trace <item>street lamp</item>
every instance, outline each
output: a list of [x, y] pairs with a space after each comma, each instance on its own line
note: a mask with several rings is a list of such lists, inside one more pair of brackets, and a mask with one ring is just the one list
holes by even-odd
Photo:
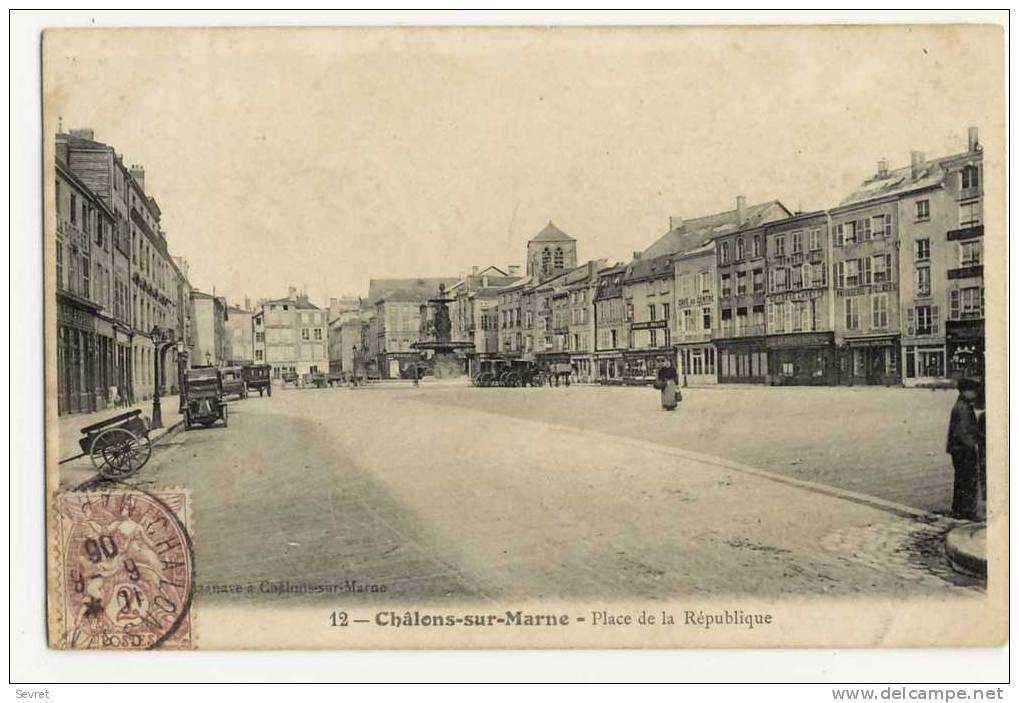
[[178, 340], [176, 348], [177, 354], [178, 376], [178, 389], [179, 393], [178, 410], [178, 414], [183, 414], [185, 404], [184, 389], [184, 384], [186, 372], [186, 367], [187, 361], [185, 344], [183, 340]]

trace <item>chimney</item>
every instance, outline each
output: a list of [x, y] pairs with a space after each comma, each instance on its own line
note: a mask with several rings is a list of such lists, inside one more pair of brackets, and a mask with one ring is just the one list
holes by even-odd
[[679, 229], [683, 226], [683, 218], [678, 216], [669, 216], [669, 231]]
[[245, 310], [251, 311], [251, 305], [250, 298], [247, 296], [245, 296], [244, 301]]
[[71, 129], [69, 132], [71, 136], [80, 138], [85, 139], [90, 141], [94, 141], [94, 130], [90, 128], [81, 128], [77, 129]]
[[295, 299], [297, 294], [297, 289], [293, 286], [289, 286], [288, 289], [288, 296], [286, 296], [290, 299]]
[[742, 226], [746, 221], [746, 198], [743, 194], [736, 197], [736, 208], [738, 221], [738, 225]]
[[145, 188], [144, 184], [145, 176], [144, 168], [140, 165], [134, 164], [130, 166], [129, 172], [132, 177], [138, 184], [140, 189], [144, 192]]
[[974, 126], [968, 127], [968, 151], [973, 152], [980, 150], [980, 145], [978, 137], [978, 128]]
[[888, 177], [888, 161], [884, 158], [880, 158], [877, 163], [877, 177], [883, 179]]
[[923, 169], [925, 164], [925, 157], [923, 152], [917, 151], [911, 151], [911, 177], [914, 181], [919, 177], [920, 173]]

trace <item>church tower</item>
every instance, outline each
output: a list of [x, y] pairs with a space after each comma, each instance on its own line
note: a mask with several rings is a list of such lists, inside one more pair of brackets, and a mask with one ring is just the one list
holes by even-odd
[[527, 244], [527, 274], [535, 279], [544, 280], [576, 267], [577, 263], [576, 240], [562, 231], [550, 222], [534, 237]]

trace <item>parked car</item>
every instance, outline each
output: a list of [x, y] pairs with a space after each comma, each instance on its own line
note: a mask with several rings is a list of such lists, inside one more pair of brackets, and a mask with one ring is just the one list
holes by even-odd
[[196, 424], [210, 426], [220, 419], [226, 428], [228, 421], [228, 410], [223, 398], [221, 371], [214, 367], [194, 367], [187, 370], [184, 381], [184, 399], [183, 418], [185, 430], [189, 430]]

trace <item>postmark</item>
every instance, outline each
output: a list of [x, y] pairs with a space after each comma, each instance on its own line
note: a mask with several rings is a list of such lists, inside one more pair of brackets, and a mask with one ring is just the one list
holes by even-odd
[[147, 492], [121, 484], [106, 484], [102, 490], [60, 493], [57, 497], [57, 518], [59, 525], [60, 610], [63, 622], [60, 646], [71, 649], [143, 649], [164, 648], [185, 649], [193, 647], [191, 606], [193, 594], [194, 559], [189, 530], [190, 504], [188, 492], [178, 489]]

